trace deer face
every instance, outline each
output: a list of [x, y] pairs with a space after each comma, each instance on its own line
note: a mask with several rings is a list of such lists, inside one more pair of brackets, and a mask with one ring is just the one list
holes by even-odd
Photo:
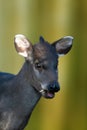
[[39, 43], [38, 43], [34, 45], [31, 44], [24, 35], [16, 35], [15, 38], [15, 46], [17, 51], [20, 55], [24, 56], [26, 60], [28, 60], [31, 64], [32, 67], [31, 67], [33, 75], [33, 78], [35, 82], [39, 83], [40, 87], [39, 86], [39, 90], [37, 86], [34, 87], [46, 98], [53, 98], [55, 94], [56, 91], [57, 93], [60, 89], [60, 87], [58, 81], [58, 59], [60, 55], [64, 55], [64, 54], [68, 53], [72, 46], [72, 40], [73, 38], [69, 36], [63, 38], [51, 44], [50, 44], [47, 42], [41, 37]]

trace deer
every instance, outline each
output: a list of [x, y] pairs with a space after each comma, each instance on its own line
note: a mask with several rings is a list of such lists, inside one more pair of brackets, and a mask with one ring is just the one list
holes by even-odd
[[27, 124], [29, 120], [33, 110], [40, 99], [42, 97], [46, 98], [47, 99], [52, 99], [54, 98], [56, 93], [60, 90], [60, 86], [58, 80], [58, 60], [59, 56], [67, 54], [71, 49], [72, 48], [73, 38], [72, 36], [66, 36], [52, 43], [51, 44], [47, 41], [41, 36], [38, 43], [34, 44], [34, 45], [28, 40], [26, 36], [21, 34], [17, 34], [14, 38], [14, 43], [17, 53], [25, 58], [25, 61], [22, 67], [18, 73], [14, 75], [6, 72], [0, 72], [0, 130], [24, 130], [24, 129]]

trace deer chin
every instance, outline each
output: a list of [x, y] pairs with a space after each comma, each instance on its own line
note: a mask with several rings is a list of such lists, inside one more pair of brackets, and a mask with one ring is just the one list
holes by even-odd
[[42, 89], [41, 91], [40, 89], [40, 93], [41, 93], [43, 97], [50, 99], [54, 98], [55, 94], [56, 93], [46, 90]]

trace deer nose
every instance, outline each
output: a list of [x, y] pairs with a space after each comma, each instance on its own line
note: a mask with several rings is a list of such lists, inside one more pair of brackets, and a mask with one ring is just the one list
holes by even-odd
[[60, 90], [60, 86], [59, 86], [58, 82], [54, 81], [52, 82], [48, 85], [48, 90], [52, 92], [58, 92]]

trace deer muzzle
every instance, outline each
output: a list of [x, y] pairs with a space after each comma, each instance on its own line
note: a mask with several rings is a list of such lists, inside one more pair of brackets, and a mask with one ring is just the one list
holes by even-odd
[[40, 92], [42, 95], [43, 96], [46, 98], [54, 98], [56, 91], [57, 93], [60, 89], [59, 83], [56, 81], [52, 81], [54, 82], [50, 82], [46, 87], [41, 89]]

